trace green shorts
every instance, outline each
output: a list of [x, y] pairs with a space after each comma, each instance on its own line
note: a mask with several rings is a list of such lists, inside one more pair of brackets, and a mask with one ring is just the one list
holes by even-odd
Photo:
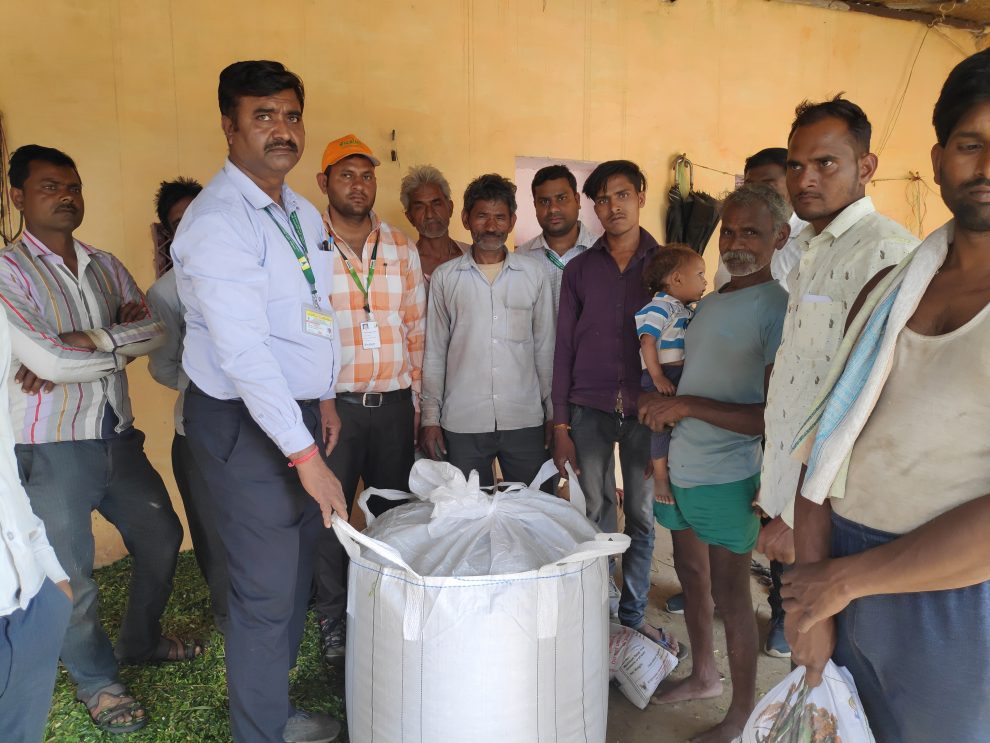
[[708, 544], [720, 546], [735, 553], [742, 554], [753, 550], [756, 544], [761, 524], [752, 506], [760, 485], [760, 473], [746, 479], [726, 484], [700, 486], [685, 488], [671, 483], [675, 504], [671, 505], [654, 503], [654, 514], [657, 522], [671, 531], [691, 528], [700, 540]]

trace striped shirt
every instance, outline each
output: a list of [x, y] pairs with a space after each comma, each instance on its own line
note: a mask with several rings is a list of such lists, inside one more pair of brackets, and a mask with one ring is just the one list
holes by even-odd
[[[359, 259], [337, 235], [327, 213], [323, 213], [324, 224], [334, 243], [335, 268], [331, 287], [331, 301], [336, 314], [342, 349], [342, 365], [336, 388], [337, 392], [388, 392], [412, 387], [414, 402], [418, 410], [425, 346], [425, 322], [426, 292], [418, 251], [403, 233], [380, 220], [375, 213], [371, 212], [372, 228]], [[377, 256], [368, 301], [372, 317], [364, 310], [365, 296], [353, 279], [344, 261], [345, 256], [365, 287], [372, 253], [377, 242]], [[378, 349], [364, 349], [362, 342], [361, 324], [370, 320], [377, 321], [381, 345]]]
[[[62, 259], [25, 230], [22, 238], [0, 251], [0, 297], [10, 324], [12, 353], [8, 395], [16, 444], [32, 444], [95, 439], [104, 437], [104, 426], [116, 420], [113, 431], [120, 433], [133, 424], [125, 370], [128, 359], [148, 352], [164, 341], [163, 324], [150, 316], [130, 324], [116, 323], [121, 304], [146, 301], [131, 275], [116, 257], [75, 240], [74, 246], [78, 262], [78, 278], [65, 265]], [[56, 383], [54, 391], [27, 396], [13, 379], [21, 363], [39, 377]], [[96, 345], [96, 350], [77, 348], [61, 342], [59, 334], [74, 331], [84, 331]]]
[[656, 293], [650, 302], [635, 314], [637, 337], [650, 335], [658, 341], [659, 360], [661, 364], [675, 363], [683, 361], [685, 344], [684, 339], [688, 324], [694, 312], [676, 298], [661, 291]]

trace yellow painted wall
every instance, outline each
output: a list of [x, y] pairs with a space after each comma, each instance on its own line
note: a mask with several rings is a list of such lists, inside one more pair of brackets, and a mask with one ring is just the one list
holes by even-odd
[[[181, 174], [207, 180], [220, 167], [225, 153], [216, 101], [217, 74], [228, 62], [251, 58], [278, 58], [305, 79], [308, 146], [289, 183], [319, 204], [314, 177], [325, 141], [354, 131], [380, 154], [378, 209], [385, 218], [405, 227], [396, 192], [405, 167], [422, 161], [437, 164], [459, 192], [473, 176], [494, 170], [511, 176], [516, 154], [592, 160], [625, 157], [639, 162], [652, 180], [643, 224], [661, 238], [661, 209], [672, 157], [684, 151], [699, 164], [739, 173], [744, 157], [761, 148], [784, 144], [795, 103], [843, 91], [864, 107], [874, 124], [876, 148], [904, 87], [910, 65], [927, 30], [922, 25], [763, 0], [533, 0], [283, 0], [275, 4], [251, 0], [3, 0], [0, 10], [5, 42], [0, 47], [0, 103], [11, 149], [31, 141], [64, 149], [77, 160], [85, 186], [88, 213], [78, 236], [121, 257], [144, 287], [153, 280], [148, 227], [153, 217], [152, 196], [160, 180]], [[947, 71], [976, 46], [968, 33], [928, 33], [895, 128], [880, 156], [879, 179], [920, 171], [930, 185], [931, 108]], [[129, 367], [138, 425], [148, 433], [148, 453], [173, 490], [169, 461], [172, 394], [155, 385], [142, 361]], [[880, 209], [918, 231], [918, 215], [908, 205], [905, 181], [879, 183], [869, 189]], [[923, 190], [924, 229], [931, 230], [946, 217], [940, 200]], [[696, 186], [716, 193], [732, 187], [730, 177], [699, 169]], [[100, 562], [120, 554], [120, 542], [105, 524], [99, 526]], [[389, 133], [396, 129], [399, 163], [388, 162]]]

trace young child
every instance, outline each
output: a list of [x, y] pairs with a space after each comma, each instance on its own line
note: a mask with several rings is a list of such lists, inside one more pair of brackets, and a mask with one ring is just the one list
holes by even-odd
[[[641, 387], [647, 391], [659, 391], [662, 395], [674, 396], [684, 363], [684, 341], [685, 329], [693, 314], [687, 305], [700, 299], [706, 288], [705, 267], [703, 258], [687, 245], [671, 244], [660, 249], [644, 272], [644, 284], [654, 296], [650, 303], [636, 313], [636, 326], [641, 345], [641, 353], [644, 369]], [[655, 501], [669, 505], [674, 502], [670, 486], [667, 462], [667, 457], [670, 441], [670, 430], [651, 435], [651, 458], [653, 464]]]

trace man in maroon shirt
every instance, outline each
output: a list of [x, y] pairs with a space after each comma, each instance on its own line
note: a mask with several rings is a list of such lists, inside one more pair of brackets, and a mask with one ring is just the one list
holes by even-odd
[[563, 477], [565, 461], [571, 462], [587, 500], [587, 516], [605, 532], [616, 530], [615, 488], [609, 486], [614, 447], [618, 442], [624, 490], [625, 532], [633, 541], [622, 559], [623, 588], [619, 608], [620, 622], [657, 641], [665, 640], [676, 652], [676, 644], [645, 621], [654, 540], [653, 495], [643, 475], [650, 466], [650, 431], [636, 420], [641, 364], [634, 314], [652, 299], [643, 284], [643, 269], [659, 248], [655, 239], [639, 225], [639, 213], [645, 202], [646, 178], [637, 165], [627, 160], [603, 162], [590, 174], [583, 187], [584, 194], [595, 202], [595, 211], [606, 232], [588, 251], [572, 260], [564, 270], [559, 309], [552, 392], [554, 412], [554, 459]]

